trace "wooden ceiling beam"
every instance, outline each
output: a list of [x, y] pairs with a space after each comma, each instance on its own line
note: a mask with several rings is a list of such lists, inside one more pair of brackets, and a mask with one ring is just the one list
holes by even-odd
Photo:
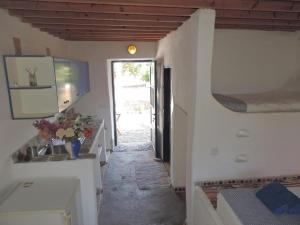
[[55, 35], [92, 35], [90, 36], [97, 35], [112, 35], [110, 36], [119, 35], [132, 35], [141, 36], [145, 35], [154, 36], [165, 36], [168, 34], [166, 33], [144, 33], [126, 32], [80, 32], [72, 31], [74, 32], [56, 31], [48, 31], [48, 33]]
[[0, 6], [9, 9], [10, 14], [20, 17], [25, 22], [30, 23], [34, 26], [57, 36], [66, 36], [83, 40], [91, 39], [96, 40], [103, 40], [109, 37], [116, 39], [123, 37], [127, 40], [135, 37], [144, 38], [150, 37], [157, 38], [162, 37], [182, 24], [185, 20], [189, 19], [191, 14], [198, 8], [211, 8], [216, 9], [216, 27], [227, 29], [246, 29], [269, 30], [280, 30], [289, 31], [300, 30], [300, 0], [0, 0]]
[[[69, 2], [97, 4], [121, 5], [145, 6], [168, 7], [194, 8], [211, 7], [216, 7], [221, 6], [226, 7], [230, 7], [233, 5], [239, 5], [239, 7], [246, 7], [255, 5], [257, 0], [150, 0], [152, 1], [146, 0], [40, 0], [38, 1], [61, 2]], [[299, 0], [261, 0], [258, 4], [275, 4], [278, 6], [285, 6], [286, 3], [296, 3], [300, 2]], [[260, 7], [262, 6], [257, 6]]]
[[67, 38], [68, 39], [81, 39], [85, 38], [94, 39], [99, 38], [97, 39], [103, 38], [108, 39], [110, 38], [115, 39], [113, 38], [122, 39], [140, 39], [155, 40], [159, 40], [163, 38], [164, 37], [159, 37], [145, 36], [141, 37], [143, 36], [138, 37], [136, 36], [55, 36], [57, 37], [65, 39]]
[[232, 24], [239, 25], [248, 25], [267, 26], [278, 26], [282, 27], [284, 26], [288, 28], [289, 27], [293, 27], [291, 28], [299, 27], [300, 29], [300, 21], [286, 21], [280, 20], [282, 21], [276, 20], [264, 20], [254, 19], [248, 20], [250, 19], [230, 18], [217, 18], [216, 20], [216, 24], [224, 24], [234, 25]]
[[85, 41], [89, 42], [90, 41], [97, 41], [95, 42], [102, 41], [111, 42], [118, 41], [135, 42], [155, 42], [161, 40], [159, 39], [152, 39], [140, 38], [142, 39], [136, 38], [60, 38], [69, 41], [81, 41], [79, 42]]
[[218, 17], [229, 18], [235, 18], [254, 19], [264, 19], [283, 20], [300, 20], [299, 13], [293, 12], [275, 12], [255, 11], [251, 11], [231, 10], [217, 10], [216, 13], [217, 19]]
[[294, 27], [276, 26], [258, 25], [245, 25], [239, 24], [241, 25], [233, 24], [219, 24], [217, 23], [215, 27], [218, 29], [237, 29], [254, 30], [258, 30], [275, 31], [288, 31], [292, 32], [297, 30], [300, 28], [298, 27]]
[[152, 40], [154, 41], [162, 39], [164, 37], [146, 37], [148, 36], [143, 37], [127, 36], [122, 37], [114, 36], [82, 36], [54, 36], [63, 39], [105, 39], [109, 40], [110, 38], [113, 39], [134, 40], [144, 40], [142, 39]]
[[67, 12], [102, 13], [130, 14], [149, 15], [158, 15], [181, 16], [189, 16], [197, 10], [192, 8], [160, 7], [155, 7], [151, 6], [147, 7], [139, 6], [114, 5], [97, 4], [77, 3], [48, 2], [28, 1], [20, 0], [0, 0], [0, 7], [8, 9], [34, 10], [46, 11]]
[[90, 4], [97, 4], [112, 5], [135, 6], [159, 7], [180, 8], [205, 8], [228, 9], [236, 9], [249, 10], [253, 8], [253, 7], [258, 10], [265, 10], [266, 8], [270, 9], [270, 7], [274, 9], [282, 8], [284, 10], [293, 7], [297, 8], [300, 1], [298, 0], [260, 0], [257, 5], [257, 0], [150, 0], [152, 1], [146, 0], [38, 0], [36, 2], [64, 3], [72, 3], [83, 4], [81, 3]]
[[96, 4], [117, 5], [137, 6], [158, 7], [172, 7], [187, 8], [191, 8], [210, 7], [213, 3], [216, 0], [150, 0], [152, 1], [146, 0], [37, 0], [37, 2], [49, 2], [54, 3], [58, 2], [63, 3], [83, 3]]
[[76, 40], [74, 39], [87, 40], [97, 40], [102, 39], [114, 41], [115, 40], [124, 41], [128, 40], [129, 41], [134, 40], [136, 41], [141, 40], [139, 41], [148, 40], [157, 41], [163, 39], [160, 37], [154, 37], [156, 38], [150, 37], [116, 37], [118, 36], [112, 37], [100, 37], [102, 36], [96, 37], [91, 37], [85, 36], [87, 37], [83, 37], [77, 36], [79, 37], [73, 36], [68, 37], [64, 36], [53, 36], [62, 39], [66, 39], [70, 40], [71, 39]]
[[89, 25], [110, 26], [122, 26], [149, 27], [147, 26], [154, 27], [165, 27], [174, 28], [178, 27], [183, 23], [179, 22], [167, 22], [145, 21], [124, 21], [106, 20], [104, 21], [100, 20], [84, 19], [86, 20], [76, 19], [69, 19], [49, 18], [22, 18], [23, 22], [38, 24], [54, 24], [75, 25]]
[[51, 32], [67, 32], [71, 33], [78, 32], [84, 33], [88, 32], [93, 33], [102, 33], [107, 32], [105, 33], [116, 32], [127, 32], [132, 33], [130, 32], [143, 33], [154, 33], [152, 32], [161, 33], [169, 33], [169, 31], [157, 31], [139, 30], [135, 30], [127, 29], [129, 30], [115, 29], [102, 29], [96, 30], [78, 29], [57, 29], [53, 28], [49, 29], [43, 28], [38, 28], [42, 31], [50, 33]]
[[63, 33], [71, 34], [76, 33], [81, 34], [79, 33], [86, 34], [156, 34], [165, 35], [169, 33], [170, 32], [162, 31], [155, 31], [131, 30], [95, 30], [97, 31], [91, 30], [70, 30], [52, 29], [42, 29], [44, 28], [40, 29], [40, 30], [45, 32], [62, 34]]
[[155, 27], [144, 27], [124, 26], [106, 26], [86, 25], [63, 25], [43, 24], [32, 24], [33, 26], [38, 28], [55, 29], [61, 29], [80, 30], [139, 30], [158, 31], [164, 31], [166, 32], [171, 31], [177, 29], [175, 28]]
[[93, 34], [85, 33], [87, 34], [81, 33], [49, 33], [56, 36], [62, 36], [71, 37], [69, 36], [76, 37], [96, 37], [145, 37], [160, 38], [165, 36], [166, 35], [158, 34], [141, 34], [127, 33], [129, 34], [124, 33], [106, 34], [100, 34], [102, 33], [97, 34]]
[[104, 39], [109, 41], [110, 40], [126, 40], [130, 41], [137, 40], [135, 41], [142, 40], [149, 40], [156, 41], [162, 39], [159, 37], [144, 37], [126, 36], [121, 36], [123, 37], [118, 36], [114, 36], [104, 37], [106, 36], [91, 37], [85, 36], [87, 37], [71, 37], [59, 36], [55, 36], [64, 39], [73, 39], [90, 40], [95, 40]]
[[120, 14], [98, 13], [91, 13], [69, 12], [61, 12], [51, 11], [29, 10], [9, 10], [9, 13], [14, 16], [22, 17], [27, 18], [49, 18], [72, 19], [85, 19], [106, 20], [129, 21], [145, 21], [168, 22], [182, 22], [188, 19], [190, 17], [188, 16], [166, 16], [160, 15], [162, 16], [152, 15], [134, 15]]

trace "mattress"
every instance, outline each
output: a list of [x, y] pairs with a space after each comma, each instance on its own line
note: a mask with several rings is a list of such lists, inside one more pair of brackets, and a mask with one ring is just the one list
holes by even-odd
[[[290, 215], [286, 214], [282, 215], [275, 215], [257, 198], [255, 194], [258, 189], [242, 188], [235, 189], [229, 189], [221, 191], [218, 196], [218, 201], [217, 212], [220, 217], [225, 225], [300, 225], [300, 215]], [[292, 192], [299, 196], [300, 188], [289, 188]]]
[[279, 90], [277, 91], [272, 91], [260, 93], [250, 94], [244, 94], [226, 95], [215, 93], [213, 95], [216, 100], [227, 108], [233, 111], [240, 112], [247, 112], [251, 113], [258, 112], [300, 112], [300, 92], [290, 91], [285, 91]]

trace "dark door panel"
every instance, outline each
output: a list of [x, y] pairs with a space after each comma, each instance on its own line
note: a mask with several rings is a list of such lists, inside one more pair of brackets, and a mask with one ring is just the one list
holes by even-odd
[[169, 68], [164, 68], [163, 81], [164, 86], [163, 91], [163, 100], [164, 104], [163, 115], [164, 120], [163, 121], [163, 161], [166, 162], [170, 162], [171, 152], [171, 139], [170, 141], [171, 133], [171, 69]]

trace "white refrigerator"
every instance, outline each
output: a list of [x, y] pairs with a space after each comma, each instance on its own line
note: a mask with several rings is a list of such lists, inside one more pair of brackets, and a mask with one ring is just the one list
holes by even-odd
[[3, 196], [1, 196], [0, 205], [0, 225], [83, 225], [82, 218], [82, 214], [80, 194], [80, 181], [75, 178], [42, 178], [40, 179], [33, 179], [19, 182]]

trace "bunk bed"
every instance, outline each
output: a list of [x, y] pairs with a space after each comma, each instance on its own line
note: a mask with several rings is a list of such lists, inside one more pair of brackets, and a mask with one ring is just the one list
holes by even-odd
[[221, 104], [225, 107], [233, 111], [238, 112], [245, 112], [249, 113], [262, 112], [300, 112], [300, 92], [294, 91], [278, 90], [276, 91], [272, 91], [259, 93], [243, 94], [238, 94], [226, 95], [218, 93], [213, 93], [214, 98]]
[[300, 178], [299, 174], [294, 176], [270, 177], [260, 178], [226, 180], [206, 181], [200, 182], [195, 184], [194, 201], [194, 206], [193, 219], [196, 225], [300, 225], [300, 215], [292, 215], [288, 214], [278, 215], [271, 213], [256, 196], [255, 194], [258, 189], [268, 183], [275, 181], [279, 182], [286, 186], [292, 192], [300, 198]]
[[[231, 225], [296, 225], [300, 225], [300, 215], [285, 214], [281, 215], [275, 215], [257, 198], [255, 194], [257, 190], [256, 188], [238, 188], [236, 189], [232, 189], [224, 190], [219, 193], [217, 203], [218, 205], [217, 209], [217, 213], [220, 217], [224, 224]], [[288, 189], [299, 197], [300, 187], [293, 187]]]

